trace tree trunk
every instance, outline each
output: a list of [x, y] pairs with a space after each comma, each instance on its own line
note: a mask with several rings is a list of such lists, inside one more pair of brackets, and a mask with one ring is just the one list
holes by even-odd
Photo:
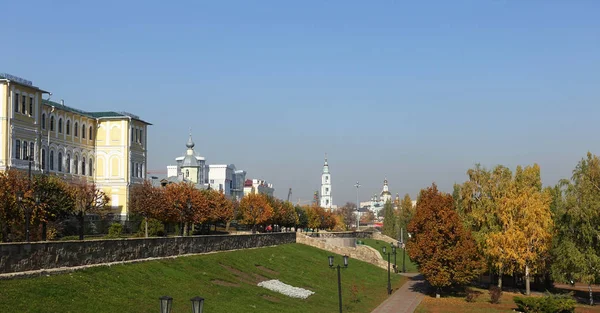
[[148, 238], [148, 219], [146, 216], [145, 221], [145, 238]]
[[440, 298], [441, 296], [441, 289], [442, 288], [438, 287], [436, 289], [436, 298]]
[[47, 223], [48, 222], [44, 221], [42, 223], [42, 241], [46, 241], [47, 239]]
[[84, 226], [85, 220], [83, 212], [80, 212], [78, 217], [80, 226], [79, 229], [79, 240], [84, 240]]
[[502, 274], [502, 269], [499, 270], [498, 281], [498, 287], [501, 291], [502, 289], [502, 278], [503, 272]]
[[226, 226], [225, 231], [228, 232], [229, 232], [230, 222], [229, 220], [226, 224]]
[[252, 234], [255, 234], [256, 232], [256, 225], [253, 225], [252, 228]]
[[593, 306], [594, 304], [593, 295], [592, 291], [591, 282], [588, 286], [589, 296], [589, 302], [590, 306]]
[[528, 265], [525, 266], [525, 270], [526, 288], [526, 295], [530, 296], [530, 280], [529, 269]]

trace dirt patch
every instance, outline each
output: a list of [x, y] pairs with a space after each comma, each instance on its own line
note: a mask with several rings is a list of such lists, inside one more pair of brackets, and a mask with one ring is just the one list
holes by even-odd
[[269, 274], [274, 275], [279, 275], [280, 273], [271, 269], [270, 269], [258, 264], [254, 266], [258, 267], [257, 268]]
[[217, 285], [229, 287], [239, 287], [240, 285], [236, 283], [229, 282], [220, 280], [211, 280], [211, 282]]
[[257, 274], [251, 275], [229, 266], [222, 264], [220, 265], [227, 270], [235, 276], [238, 281], [248, 284], [253, 285], [255, 285], [262, 281], [267, 280], [266, 278]]
[[269, 295], [262, 295], [261, 297], [266, 300], [274, 303], [278, 303], [281, 301], [277, 298]]

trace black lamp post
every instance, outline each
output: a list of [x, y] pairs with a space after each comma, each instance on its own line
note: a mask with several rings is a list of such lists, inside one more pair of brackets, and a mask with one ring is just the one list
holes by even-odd
[[[391, 286], [390, 261], [390, 257], [391, 253], [388, 253], [385, 245], [382, 248], [382, 251], [384, 255], [387, 255], [388, 267], [388, 276], [387, 289], [388, 295], [391, 295], [392, 291]], [[395, 248], [394, 249], [395, 251]]]
[[394, 272], [397, 273], [398, 273], [397, 260], [397, 256], [396, 258], [397, 252], [397, 247], [392, 243], [391, 242], [392, 253], [394, 256], [394, 266], [393, 264]]
[[191, 299], [190, 299], [192, 303], [192, 313], [201, 313], [203, 312], [204, 298], [197, 296]]
[[168, 296], [163, 296], [159, 298], [160, 302], [160, 307], [161, 313], [171, 313], [172, 307], [173, 298]]
[[[338, 286], [339, 306], [339, 312], [342, 313], [342, 300], [341, 281], [341, 271], [340, 271], [342, 267], [338, 264], [338, 265], [334, 267], [334, 256], [328, 256], [329, 266], [331, 268], [337, 268]], [[348, 266], [348, 256], [344, 254], [343, 259], [343, 264], [344, 262], [343, 268], [347, 268]]]

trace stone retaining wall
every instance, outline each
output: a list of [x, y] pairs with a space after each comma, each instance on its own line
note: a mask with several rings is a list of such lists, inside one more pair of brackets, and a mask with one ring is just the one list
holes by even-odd
[[311, 232], [302, 233], [310, 237], [317, 238], [362, 238], [360, 239], [368, 238], [372, 238], [373, 234], [373, 232], [358, 231], [355, 231], [351, 232], [321, 232], [309, 233]]
[[40, 270], [45, 269], [127, 261], [151, 258], [167, 257], [171, 256], [253, 248], [278, 245], [296, 242], [296, 234], [292, 232], [288, 233], [279, 233], [244, 235], [220, 235], [206, 236], [139, 238], [104, 240], [72, 241], [21, 243], [0, 243], [0, 274]]

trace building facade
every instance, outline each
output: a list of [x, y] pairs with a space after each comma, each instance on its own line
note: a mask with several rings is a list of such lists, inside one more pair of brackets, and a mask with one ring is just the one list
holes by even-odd
[[262, 194], [273, 197], [274, 191], [273, 184], [269, 183], [264, 180], [260, 179], [247, 179], [244, 184], [243, 191], [243, 195], [245, 196], [249, 194]]
[[333, 206], [332, 193], [332, 188], [331, 175], [329, 169], [327, 157], [326, 156], [322, 172], [321, 179], [320, 205], [323, 208], [331, 210]]
[[104, 112], [88, 112], [67, 106], [63, 102], [59, 103], [43, 99], [41, 95], [50, 93], [37, 87], [30, 81], [6, 74], [0, 74], [0, 170], [15, 169], [28, 170], [30, 161], [33, 173], [39, 173], [57, 175], [67, 180], [84, 179], [94, 183], [110, 197], [110, 205], [116, 214], [126, 217], [128, 213], [127, 204], [131, 185], [143, 182], [147, 160], [147, 127], [151, 124], [130, 113]]

